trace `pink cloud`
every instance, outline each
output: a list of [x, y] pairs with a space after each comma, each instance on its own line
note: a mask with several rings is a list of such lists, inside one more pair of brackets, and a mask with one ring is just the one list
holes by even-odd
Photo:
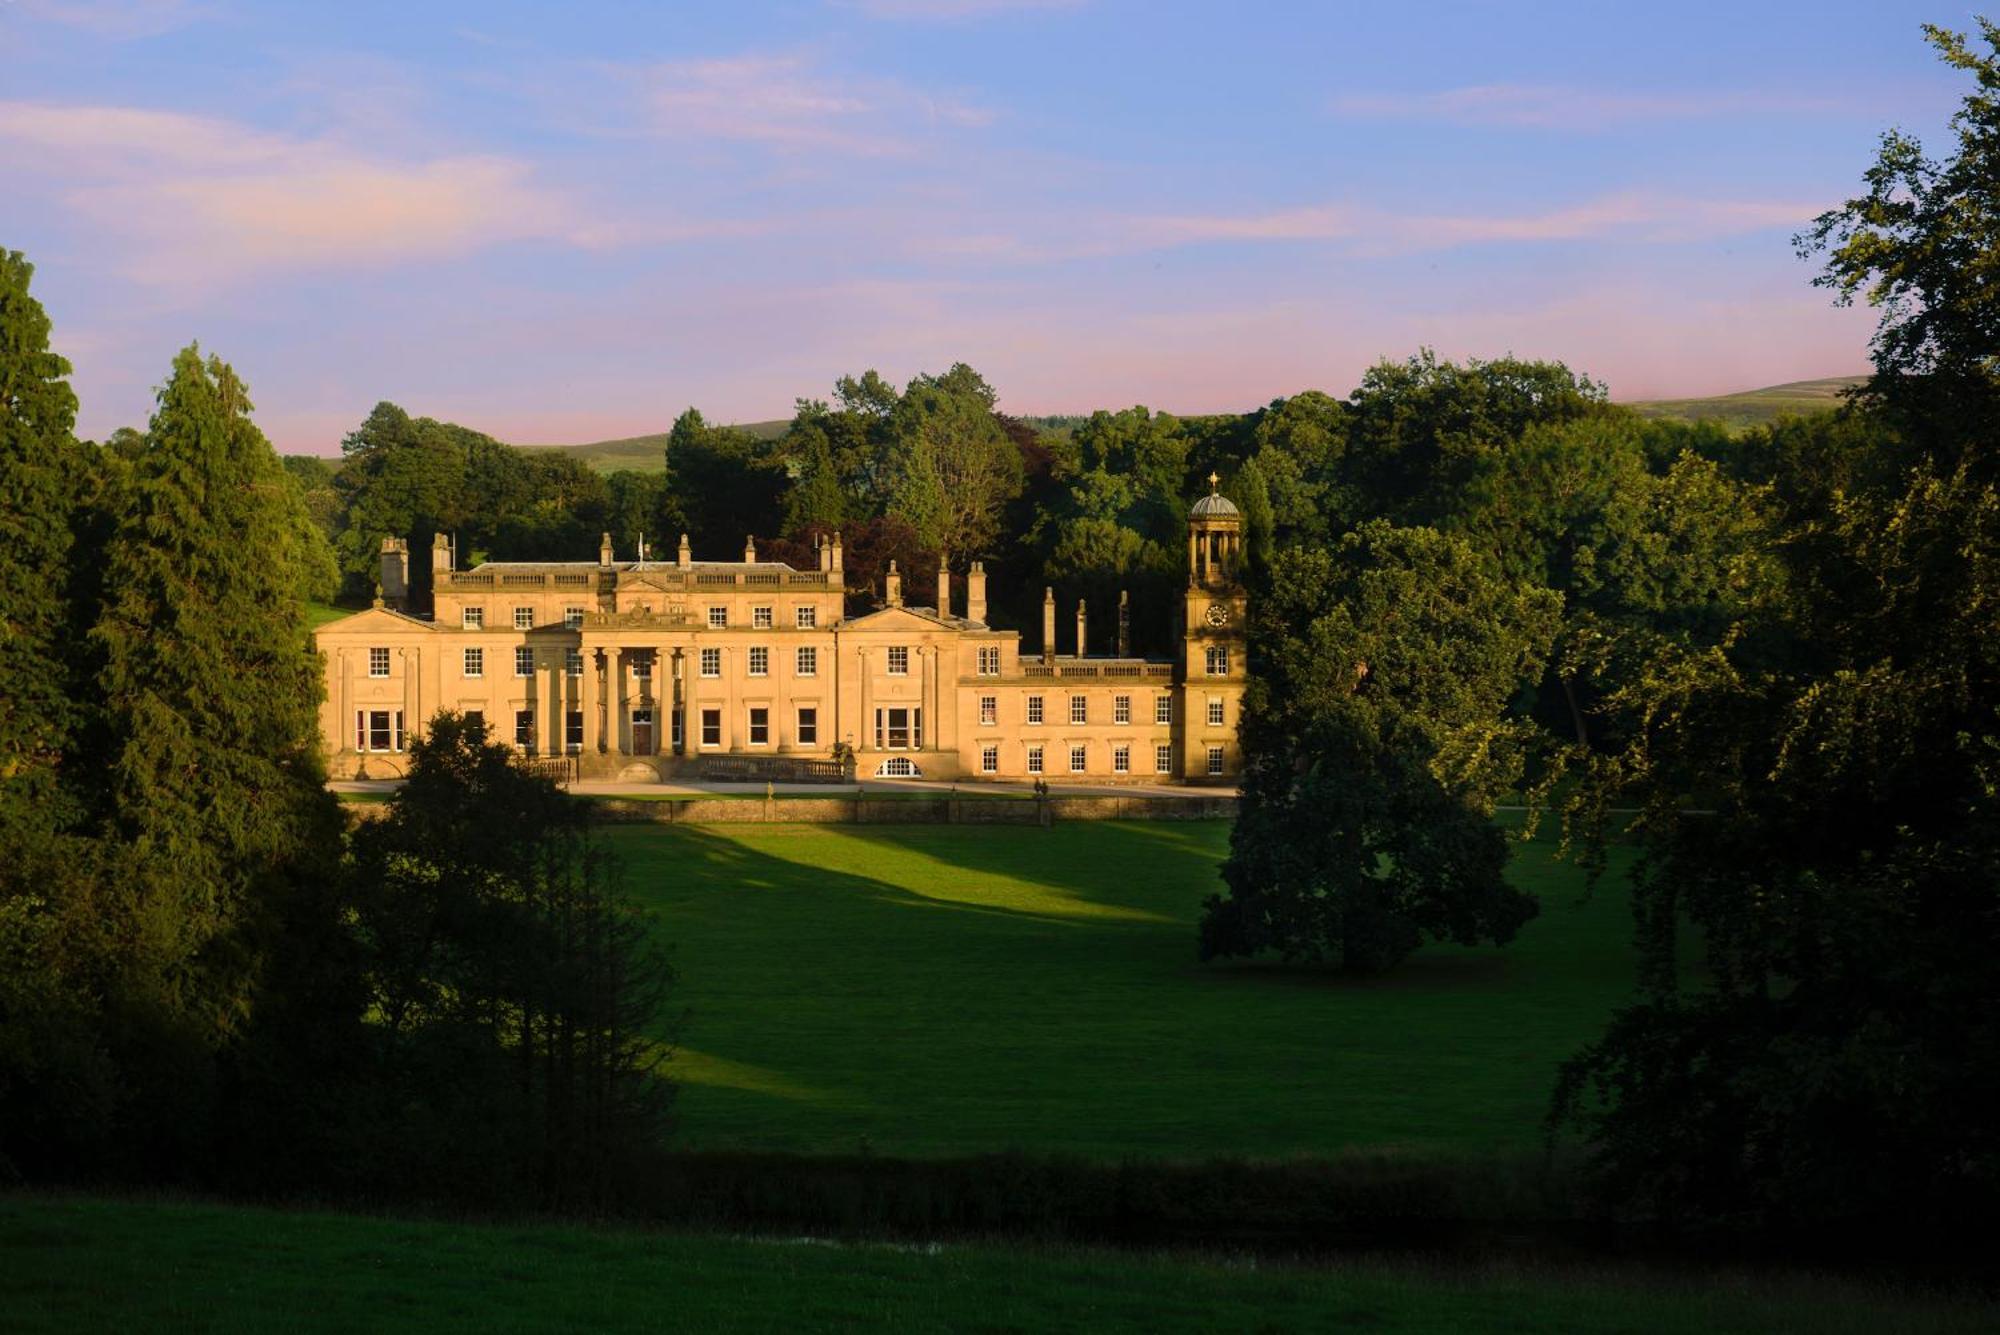
[[1842, 103], [1830, 98], [1735, 92], [1629, 93], [1549, 86], [1498, 84], [1419, 93], [1359, 93], [1337, 96], [1330, 105], [1335, 114], [1355, 118], [1431, 121], [1471, 126], [1489, 125], [1566, 130], [1594, 130], [1631, 122], [1694, 119], [1763, 114], [1813, 114], [1841, 108]]

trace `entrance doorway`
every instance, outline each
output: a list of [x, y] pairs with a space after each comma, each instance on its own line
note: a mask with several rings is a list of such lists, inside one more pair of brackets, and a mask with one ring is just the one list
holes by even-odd
[[655, 754], [656, 745], [654, 709], [648, 707], [634, 707], [631, 712], [632, 755], [649, 756]]

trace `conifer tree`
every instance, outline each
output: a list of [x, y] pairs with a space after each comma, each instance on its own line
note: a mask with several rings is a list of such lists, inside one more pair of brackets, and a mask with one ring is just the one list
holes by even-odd
[[119, 843], [118, 912], [135, 952], [123, 979], [135, 1002], [209, 1051], [241, 1021], [254, 989], [257, 942], [290, 875], [337, 827], [324, 787], [315, 720], [322, 685], [305, 629], [288, 483], [270, 446], [250, 420], [246, 388], [228, 366], [191, 346], [177, 355], [141, 452], [130, 470], [103, 560], [106, 603], [91, 635], [101, 655], [109, 835]]

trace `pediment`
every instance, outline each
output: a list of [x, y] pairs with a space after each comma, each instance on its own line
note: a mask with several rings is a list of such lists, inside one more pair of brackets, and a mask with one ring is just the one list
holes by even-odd
[[314, 630], [313, 635], [364, 633], [407, 633], [413, 631], [436, 633], [441, 629], [434, 623], [383, 607], [373, 607], [321, 625]]
[[858, 630], [896, 632], [900, 631], [921, 632], [957, 628], [955, 623], [937, 617], [927, 612], [904, 607], [884, 607], [845, 622], [841, 629], [848, 631]]

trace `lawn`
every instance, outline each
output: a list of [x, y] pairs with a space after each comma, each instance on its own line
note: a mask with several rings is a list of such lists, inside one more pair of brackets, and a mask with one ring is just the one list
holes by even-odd
[[1327, 1154], [1354, 1147], [1480, 1155], [1534, 1150], [1557, 1063], [1597, 1033], [1632, 985], [1629, 918], [1620, 882], [1586, 896], [1580, 875], [1539, 842], [1518, 849], [1513, 875], [1542, 898], [1542, 914], [1506, 949], [1428, 947], [1389, 976], [1367, 981], [1272, 965], [1202, 965], [1195, 957], [1195, 925], [1227, 843], [1225, 823], [1081, 822], [1042, 828], [733, 826], [613, 828], [635, 894], [658, 911], [679, 972], [681, 1145], [933, 1155], [1015, 1148], [1103, 1157]]
[[8, 1331], [411, 1331], [923, 1329], [999, 1332], [1074, 1329], [1158, 1331], [1348, 1329], [1394, 1332], [1507, 1330], [1561, 1333], [1781, 1331], [1877, 1334], [1992, 1330], [1993, 1310], [1968, 1301], [1920, 1300], [1834, 1280], [1724, 1278], [1693, 1282], [1627, 1274], [1475, 1269], [1456, 1272], [1369, 1262], [1313, 1269], [1188, 1257], [982, 1247], [911, 1247], [602, 1231], [566, 1226], [472, 1225], [166, 1203], [0, 1197], [0, 1306]]

